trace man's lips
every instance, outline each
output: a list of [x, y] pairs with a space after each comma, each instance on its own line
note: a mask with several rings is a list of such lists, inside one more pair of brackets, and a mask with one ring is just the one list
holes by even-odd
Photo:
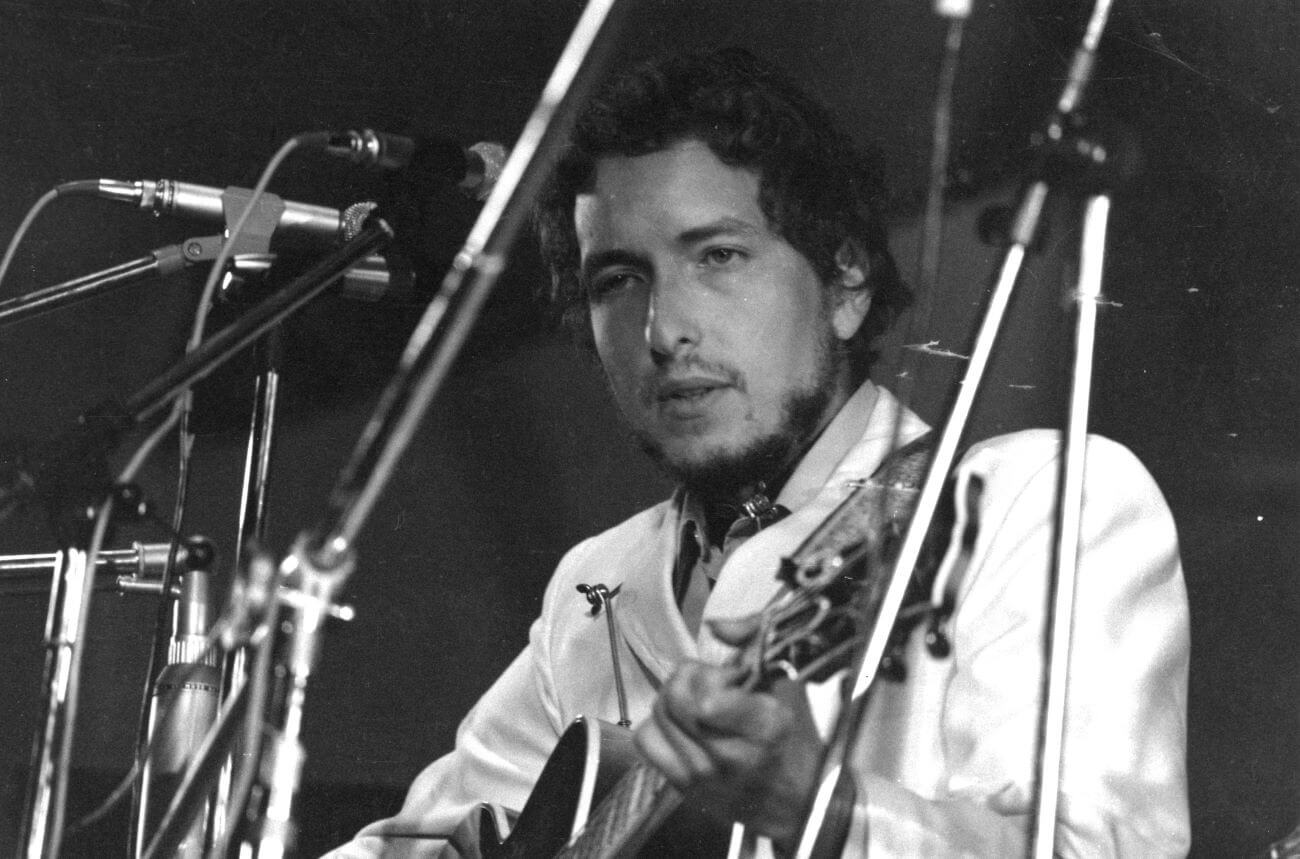
[[695, 374], [688, 376], [669, 377], [656, 382], [651, 391], [650, 404], [660, 419], [675, 425], [681, 423], [697, 426], [698, 422], [709, 419], [715, 413], [721, 398], [734, 386], [729, 379]]
[[671, 379], [658, 383], [655, 388], [655, 401], [660, 403], [689, 402], [700, 400], [710, 394], [730, 386], [727, 380], [705, 377], [687, 377], [689, 378]]

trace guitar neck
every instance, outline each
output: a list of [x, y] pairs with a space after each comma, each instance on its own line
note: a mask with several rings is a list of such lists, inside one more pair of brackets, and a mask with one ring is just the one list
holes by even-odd
[[627, 771], [593, 813], [576, 838], [556, 855], [556, 859], [608, 859], [633, 855], [679, 805], [682, 797], [662, 773], [640, 760]]

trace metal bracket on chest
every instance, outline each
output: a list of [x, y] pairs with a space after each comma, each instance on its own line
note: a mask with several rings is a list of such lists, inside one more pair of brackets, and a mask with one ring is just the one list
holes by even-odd
[[607, 625], [613, 674], [618, 702], [619, 714], [618, 725], [625, 727], [630, 727], [627, 699], [622, 676], [618, 648], [619, 637], [612, 598], [620, 592], [621, 585], [615, 586], [612, 591], [604, 584], [598, 583], [593, 585], [581, 584], [577, 585], [577, 591], [585, 596], [592, 607], [591, 615], [596, 618], [604, 608]]

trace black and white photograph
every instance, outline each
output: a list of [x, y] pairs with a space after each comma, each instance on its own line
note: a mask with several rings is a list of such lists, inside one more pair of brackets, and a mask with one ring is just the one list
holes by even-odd
[[5, 0], [0, 6], [0, 640], [0, 854], [36, 859], [295, 859], [639, 857], [1162, 857], [1300, 859], [1300, 125], [1300, 6], [1289, 0], [497, 0], [174, 0]]

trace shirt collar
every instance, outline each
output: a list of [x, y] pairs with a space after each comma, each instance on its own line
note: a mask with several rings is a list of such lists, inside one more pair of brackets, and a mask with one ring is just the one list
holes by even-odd
[[878, 398], [878, 388], [868, 380], [863, 383], [843, 405], [798, 464], [775, 501], [793, 512], [799, 510], [816, 496], [848, 453], [861, 439], [867, 428]]

